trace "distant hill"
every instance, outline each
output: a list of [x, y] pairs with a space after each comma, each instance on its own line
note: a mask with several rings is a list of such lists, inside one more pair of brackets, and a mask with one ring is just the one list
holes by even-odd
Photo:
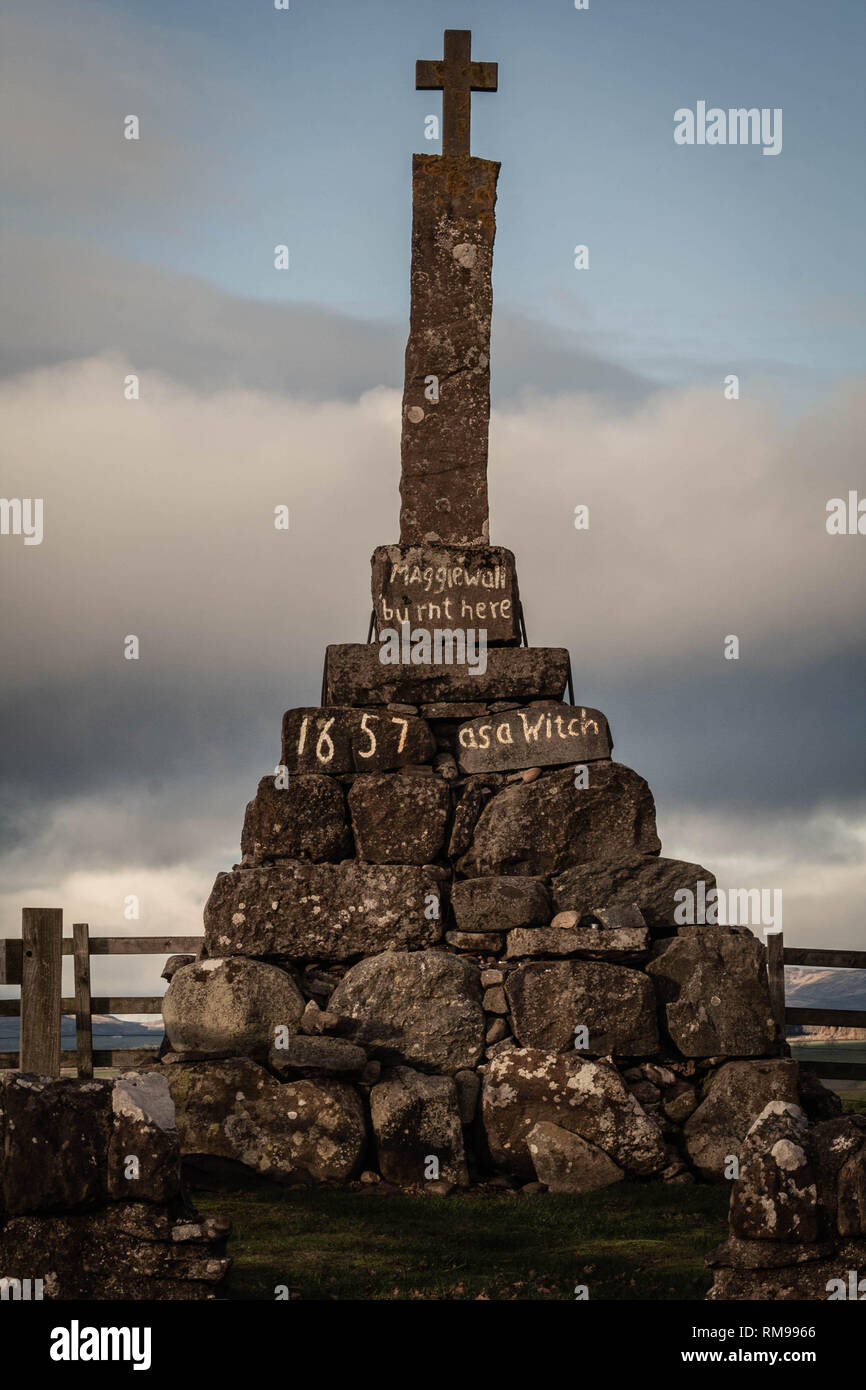
[[[132, 1036], [153, 1039], [154, 1033], [162, 1034], [163, 1029], [162, 1016], [155, 1016], [152, 1023], [142, 1023], [120, 1019], [110, 1015], [94, 1015], [92, 1019], [93, 1037], [121, 1037]], [[11, 1038], [18, 1039], [20, 1024], [19, 1018], [0, 1018], [0, 1039], [7, 1041]], [[61, 1035], [62, 1039], [75, 1038], [75, 1020], [73, 1016], [63, 1016], [61, 1020]]]
[[[786, 1001], [789, 1006], [801, 1007], [866, 1010], [866, 970], [825, 969], [806, 967], [785, 967]], [[866, 1029], [824, 1025], [789, 1025], [786, 1030], [788, 1037], [807, 1036], [826, 1039], [866, 1039]]]

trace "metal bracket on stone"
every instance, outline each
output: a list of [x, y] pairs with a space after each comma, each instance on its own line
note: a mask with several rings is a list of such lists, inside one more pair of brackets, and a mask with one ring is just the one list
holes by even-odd
[[366, 641], [368, 644], [372, 642], [374, 636], [376, 616], [374, 608], [371, 612]]
[[568, 700], [569, 704], [574, 705], [574, 693], [570, 653], [568, 651], [567, 658], [567, 684]]
[[522, 600], [519, 606], [518, 619], [522, 643], [524, 647], [529, 647]]

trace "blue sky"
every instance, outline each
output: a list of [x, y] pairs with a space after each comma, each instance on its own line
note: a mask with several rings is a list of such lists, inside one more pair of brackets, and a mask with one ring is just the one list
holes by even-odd
[[[66, 12], [110, 53], [113, 33], [135, 34], [145, 57], [139, 69], [119, 64], [113, 95], [142, 118], [142, 141], [88, 202], [62, 208], [65, 235], [257, 299], [317, 303], [368, 318], [406, 317], [410, 152], [439, 149], [423, 139], [423, 116], [439, 109], [439, 97], [414, 91], [414, 58], [440, 56], [444, 27], [471, 27], [475, 54], [500, 64], [500, 91], [473, 99], [473, 151], [503, 161], [495, 268], [496, 300], [546, 322], [586, 334], [651, 380], [685, 384], [721, 367], [770, 378], [797, 397], [864, 365], [863, 310], [864, 132], [861, 91], [866, 10], [847, 1], [735, 0], [728, 4], [595, 0], [581, 13], [567, 1], [465, 0], [454, 4], [375, 0], [358, 3], [293, 0], [289, 11], [219, 0], [146, 3], [70, 6]], [[782, 107], [784, 148], [777, 158], [744, 147], [690, 148], [673, 144], [673, 111], [700, 99], [722, 106]], [[182, 145], [187, 150], [180, 185], [142, 209], [136, 161]], [[12, 228], [46, 228], [45, 188], [10, 212]], [[272, 269], [272, 246], [289, 243], [293, 268], [284, 275]], [[590, 246], [590, 271], [575, 271], [570, 250], [579, 241]], [[106, 109], [106, 137], [116, 138], [116, 111]]]

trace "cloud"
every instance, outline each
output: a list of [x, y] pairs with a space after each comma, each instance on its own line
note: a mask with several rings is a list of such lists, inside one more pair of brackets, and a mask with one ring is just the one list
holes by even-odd
[[[3, 241], [2, 309], [7, 328], [0, 350], [0, 377], [110, 352], [126, 357], [136, 372], [169, 376], [174, 383], [206, 392], [243, 387], [309, 400], [354, 400], [377, 384], [398, 388], [402, 381], [406, 329], [402, 324], [362, 319], [314, 305], [250, 299], [224, 291], [203, 280], [121, 257], [98, 247], [8, 234]], [[548, 392], [589, 392], [626, 405], [644, 400], [654, 387], [644, 376], [598, 354], [588, 345], [589, 333], [566, 333], [517, 313], [497, 310], [494, 329], [495, 395], [500, 400], [542, 387]]]
[[[110, 355], [31, 372], [0, 385], [6, 444], [5, 495], [45, 498], [45, 540], [31, 548], [12, 535], [0, 539], [0, 582], [3, 586], [4, 722], [3, 866], [9, 913], [37, 890], [62, 894], [74, 875], [195, 873], [197, 885], [235, 858], [244, 803], [279, 757], [279, 721], [285, 707], [318, 702], [323, 650], [329, 642], [364, 640], [369, 612], [368, 565], [372, 548], [398, 536], [399, 394], [380, 386], [354, 400], [312, 401], [244, 389], [200, 390], [151, 373], [137, 402], [123, 399], [123, 380], [134, 364]], [[727, 833], [754, 847], [767, 828], [766, 863], [789, 844], [801, 898], [841, 925], [852, 920], [860, 849], [844, 826], [861, 816], [863, 718], [855, 674], [862, 669], [863, 538], [826, 535], [825, 499], [863, 484], [858, 450], [865, 409], [853, 384], [793, 425], [768, 403], [726, 402], [711, 390], [665, 391], [626, 415], [602, 400], [528, 395], [494, 414], [491, 451], [492, 535], [516, 551], [531, 641], [569, 646], [578, 699], [601, 706], [612, 720], [618, 757], [648, 777], [656, 795], [666, 853], [689, 852], [713, 869]], [[741, 661], [723, 661], [723, 639], [740, 635]], [[576, 503], [590, 506], [589, 532], [572, 527]], [[292, 509], [288, 534], [272, 526], [278, 503]], [[123, 660], [126, 635], [140, 637], [141, 660]]]

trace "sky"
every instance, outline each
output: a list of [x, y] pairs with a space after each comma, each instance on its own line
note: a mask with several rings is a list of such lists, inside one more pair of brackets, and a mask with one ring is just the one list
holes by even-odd
[[[141, 898], [140, 931], [195, 933], [214, 874], [236, 862], [244, 803], [277, 760], [281, 711], [317, 700], [324, 645], [366, 636], [370, 552], [397, 537], [400, 391], [408, 312], [411, 153], [439, 151], [423, 130], [440, 97], [414, 90], [414, 60], [440, 56], [445, 27], [472, 28], [474, 57], [499, 63], [499, 92], [473, 98], [472, 152], [501, 161], [495, 254], [490, 475], [491, 539], [516, 551], [530, 641], [570, 647], [578, 698], [608, 714], [619, 758], [647, 777], [655, 794], [664, 853], [705, 863], [728, 886], [782, 888], [786, 941], [801, 945], [862, 946], [866, 856], [863, 687], [866, 537], [827, 535], [826, 501], [865, 488], [863, 9], [842, 0], [591, 2], [488, 0], [247, 3], [195, 0], [104, 3], [4, 0], [2, 302], [3, 496], [45, 498], [44, 543], [0, 535], [3, 760], [0, 794], [0, 933], [18, 934], [21, 905], [63, 905], [67, 920], [120, 930], [125, 897]], [[673, 112], [697, 105], [782, 109], [783, 149], [676, 145]], [[103, 960], [94, 986], [156, 991], [140, 962]], [[291, 531], [273, 531], [273, 507], [291, 507]], [[140, 636], [141, 660], [122, 659], [126, 634]], [[127, 374], [140, 376], [141, 400], [123, 399]], [[575, 505], [590, 506], [590, 530], [574, 530]], [[275, 245], [289, 246], [290, 270], [274, 270]], [[140, 140], [122, 138], [127, 115], [139, 116]], [[740, 636], [739, 661], [722, 656], [727, 635]], [[589, 247], [588, 269], [574, 268], [575, 245]], [[728, 375], [739, 377], [739, 399], [724, 398]]]

